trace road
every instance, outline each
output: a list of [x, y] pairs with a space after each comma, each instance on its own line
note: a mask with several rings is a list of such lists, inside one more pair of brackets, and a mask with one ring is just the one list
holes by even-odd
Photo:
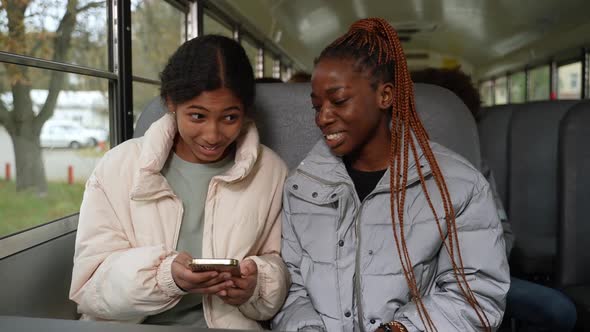
[[[87, 150], [55, 149], [43, 149], [43, 157], [47, 179], [50, 181], [67, 181], [68, 177], [68, 166], [73, 166], [74, 174], [74, 181], [84, 183], [89, 176], [100, 159], [101, 153], [97, 153]], [[0, 126], [0, 179], [5, 179], [5, 164], [10, 164], [13, 180], [16, 173], [14, 161], [14, 151], [10, 137], [3, 127]]]

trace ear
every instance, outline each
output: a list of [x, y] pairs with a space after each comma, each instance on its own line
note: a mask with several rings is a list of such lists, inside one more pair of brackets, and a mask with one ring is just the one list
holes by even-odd
[[168, 110], [168, 112], [173, 113], [173, 114], [176, 113], [176, 105], [173, 103], [169, 97], [166, 97], [166, 106]]
[[394, 85], [390, 82], [385, 83], [380, 83], [377, 89], [377, 96], [378, 100], [377, 100], [379, 108], [385, 110], [389, 110], [393, 104], [394, 92]]

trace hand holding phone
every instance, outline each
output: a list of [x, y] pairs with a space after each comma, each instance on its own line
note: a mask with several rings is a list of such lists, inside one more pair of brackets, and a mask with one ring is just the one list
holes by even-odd
[[217, 294], [225, 303], [233, 305], [240, 305], [247, 302], [252, 296], [256, 288], [258, 277], [258, 270], [255, 261], [250, 259], [246, 259], [239, 264], [240, 270], [240, 277], [232, 277], [232, 280], [235, 286], [220, 291]]
[[234, 277], [240, 277], [240, 267], [237, 259], [205, 259], [202, 258], [198, 259], [193, 259], [189, 266], [193, 272], [216, 271], [220, 273], [224, 272], [228, 272]]
[[231, 279], [231, 272], [220, 272], [212, 270], [208, 271], [194, 272], [190, 266], [192, 263], [193, 259], [190, 254], [183, 252], [177, 255], [172, 264], [171, 269], [172, 278], [178, 287], [183, 290], [190, 293], [207, 294], [216, 294], [219, 292], [235, 286], [233, 281]]

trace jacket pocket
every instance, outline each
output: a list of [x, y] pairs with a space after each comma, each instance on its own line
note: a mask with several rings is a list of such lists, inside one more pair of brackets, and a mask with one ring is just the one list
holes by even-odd
[[335, 261], [338, 242], [337, 237], [337, 230], [339, 219], [339, 210], [337, 202], [331, 202], [321, 205], [312, 204], [296, 197], [292, 196], [289, 202], [291, 209], [291, 222], [302, 248], [304, 256], [306, 253], [313, 262], [333, 263]]

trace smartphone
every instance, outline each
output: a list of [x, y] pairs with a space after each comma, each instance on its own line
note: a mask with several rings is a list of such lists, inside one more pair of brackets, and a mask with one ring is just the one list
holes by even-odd
[[238, 259], [204, 259], [200, 258], [198, 259], [193, 259], [189, 267], [195, 272], [215, 271], [220, 272], [230, 272], [233, 276], [237, 277], [241, 276]]

